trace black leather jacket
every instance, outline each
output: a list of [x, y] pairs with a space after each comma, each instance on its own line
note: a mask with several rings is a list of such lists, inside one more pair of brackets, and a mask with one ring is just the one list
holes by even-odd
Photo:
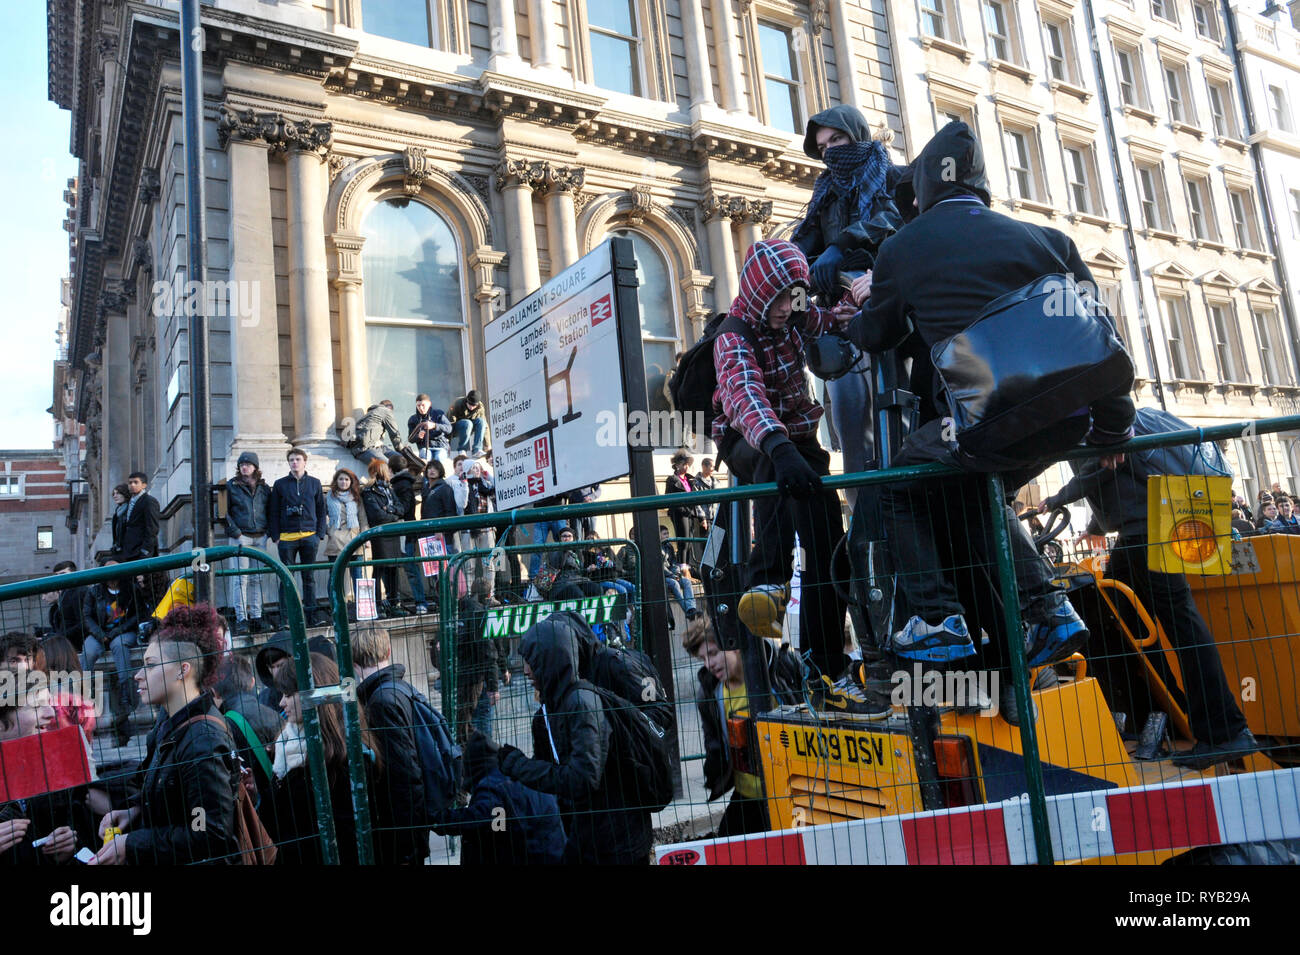
[[149, 735], [147, 755], [140, 768], [141, 787], [135, 803], [142, 812], [127, 832], [126, 859], [133, 864], [183, 864], [200, 863], [239, 864], [239, 848], [235, 825], [236, 797], [239, 780], [232, 739], [210, 693], [206, 692], [172, 716], [163, 715]]
[[272, 494], [271, 487], [264, 481], [259, 481], [256, 486], [251, 486], [239, 479], [233, 479], [227, 482], [227, 513], [226, 522], [228, 535], [233, 539], [241, 534], [257, 537], [266, 533], [268, 522], [268, 511]]

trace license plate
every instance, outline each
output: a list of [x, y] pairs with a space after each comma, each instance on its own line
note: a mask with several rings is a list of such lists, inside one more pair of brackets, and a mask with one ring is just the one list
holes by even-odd
[[777, 738], [786, 751], [787, 758], [826, 762], [848, 767], [869, 768], [892, 774], [896, 768], [894, 739], [891, 735], [838, 729], [822, 729], [793, 726], [784, 726], [778, 731]]

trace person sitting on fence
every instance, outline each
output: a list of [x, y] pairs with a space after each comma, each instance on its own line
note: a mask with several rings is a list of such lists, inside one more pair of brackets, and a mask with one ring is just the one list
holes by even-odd
[[688, 565], [679, 559], [679, 554], [670, 540], [670, 532], [667, 527], [660, 525], [661, 550], [663, 555], [665, 583], [669, 596], [676, 600], [688, 622], [701, 615], [701, 611], [696, 607], [693, 583], [689, 575]]
[[[220, 674], [212, 689], [214, 700], [226, 719], [238, 755], [246, 768], [252, 771], [260, 799], [270, 792], [271, 779], [269, 757], [285, 722], [277, 709], [260, 703], [254, 693], [255, 684], [252, 665], [244, 655], [227, 653], [220, 666]], [[292, 671], [292, 666], [285, 668]]]
[[[732, 717], [750, 715], [741, 651], [721, 649], [708, 619], [699, 617], [688, 623], [682, 641], [683, 649], [702, 663], [697, 675], [699, 690], [697, 702], [705, 744], [704, 777], [709, 801], [716, 800], [731, 790], [732, 794], [717, 830], [717, 838], [723, 838], [768, 830], [769, 826], [761, 781], [757, 775], [735, 769], [730, 758], [727, 722]], [[786, 704], [801, 703], [802, 665], [787, 646], [777, 647], [772, 640], [760, 640], [760, 644], [767, 665], [770, 683], [776, 702]]]
[[465, 774], [471, 795], [467, 806], [448, 810], [433, 828], [440, 834], [461, 837], [460, 865], [503, 864], [555, 865], [564, 861], [565, 835], [555, 796], [532, 790], [505, 776], [500, 769], [497, 751], [487, 736], [476, 732], [464, 745]]
[[405, 666], [392, 663], [390, 634], [385, 628], [365, 627], [353, 632], [351, 649], [357, 682], [357, 699], [370, 727], [382, 771], [371, 807], [375, 830], [375, 855], [380, 864], [420, 864], [429, 854], [425, 783], [415, 729], [414, 687], [405, 681]]
[[139, 770], [141, 787], [128, 808], [110, 811], [99, 823], [100, 838], [112, 827], [123, 831], [104, 843], [93, 864], [142, 864], [238, 863], [240, 856], [236, 825], [236, 789], [240, 784], [234, 744], [210, 691], [223, 650], [221, 619], [210, 605], [177, 608], [167, 616], [147, 647], [142, 668], [134, 675], [141, 699], [160, 708], [158, 719], [150, 735], [147, 755]]
[[[318, 865], [323, 863], [313, 784], [307, 760], [307, 748], [303, 720], [303, 706], [294, 667], [277, 670], [276, 685], [287, 721], [274, 746], [273, 781], [259, 807], [259, 814], [278, 849], [277, 865]], [[337, 848], [341, 865], [357, 865], [358, 849], [341, 703], [329, 702], [316, 705]], [[312, 652], [310, 659], [313, 684], [318, 688], [338, 685], [340, 671], [332, 658]], [[368, 729], [364, 712], [359, 712], [367, 776], [372, 793], [377, 770], [374, 742]]]
[[[94, 821], [86, 807], [86, 787], [75, 787], [0, 804], [0, 865], [55, 865], [68, 862], [80, 846], [92, 844], [94, 836]], [[26, 670], [0, 666], [0, 685], [17, 689], [17, 695], [0, 695], [0, 743], [17, 740], [56, 728], [56, 715], [48, 686], [28, 683]], [[33, 842], [45, 840], [39, 848]]]
[[557, 796], [566, 833], [565, 864], [647, 864], [653, 835], [650, 813], [636, 804], [637, 799], [624, 793], [630, 782], [619, 778], [618, 768], [610, 758], [613, 729], [600, 694], [579, 679], [579, 647], [572, 623], [559, 613], [529, 628], [520, 647], [526, 674], [542, 707], [533, 720], [533, 759], [509, 743], [499, 747], [499, 760], [502, 773], [527, 787]]
[[486, 421], [484, 409], [476, 390], [470, 390], [465, 396], [455, 399], [448, 409], [448, 416], [453, 425], [450, 443], [452, 452], [464, 452], [476, 458], [484, 456], [483, 446]]

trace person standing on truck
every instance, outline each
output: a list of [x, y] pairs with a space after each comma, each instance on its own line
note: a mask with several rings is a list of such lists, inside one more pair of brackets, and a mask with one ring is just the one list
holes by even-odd
[[[1205, 456], [1216, 473], [1227, 473], [1226, 465], [1213, 443], [1201, 447], [1183, 446], [1132, 455], [1115, 469], [1107, 469], [1094, 460], [1071, 462], [1077, 475], [1054, 495], [1039, 504], [1040, 513], [1086, 498], [1093, 514], [1106, 530], [1120, 532], [1110, 556], [1107, 574], [1131, 587], [1141, 604], [1155, 614], [1176, 650], [1183, 678], [1189, 722], [1197, 742], [1191, 750], [1174, 756], [1174, 764], [1199, 770], [1221, 762], [1241, 757], [1259, 749], [1227, 681], [1215, 641], [1196, 607], [1185, 575], [1150, 571], [1147, 559], [1148, 533], [1148, 476], [1155, 473], [1192, 474], [1196, 468], [1188, 464]], [[1135, 430], [1140, 434], [1156, 434], [1189, 429], [1193, 426], [1158, 409], [1142, 408], [1137, 411]]]

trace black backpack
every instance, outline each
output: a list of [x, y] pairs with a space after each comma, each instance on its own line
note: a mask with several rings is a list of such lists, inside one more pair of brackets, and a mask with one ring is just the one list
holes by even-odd
[[599, 688], [604, 689], [637, 706], [668, 735], [676, 734], [675, 712], [657, 671], [648, 656], [642, 651], [611, 647], [606, 645], [596, 652], [593, 660], [591, 682]]
[[670, 400], [675, 411], [705, 414], [710, 419], [713, 415], [713, 397], [717, 387], [717, 381], [714, 360], [714, 341], [723, 332], [733, 332], [742, 335], [760, 361], [760, 350], [752, 328], [741, 318], [722, 313], [711, 319], [705, 327], [701, 338], [684, 353], [675, 368], [669, 383]]
[[398, 688], [412, 703], [412, 723], [424, 785], [426, 816], [431, 821], [435, 821], [447, 810], [452, 808], [464, 782], [464, 762], [461, 748], [455, 742], [445, 717], [433, 707], [423, 695], [405, 683], [400, 683]]
[[601, 697], [604, 712], [611, 724], [611, 748], [605, 766], [605, 790], [616, 784], [626, 807], [640, 809], [653, 813], [661, 811], [673, 800], [672, 748], [668, 732], [647, 715], [641, 707], [602, 687], [585, 684]]

